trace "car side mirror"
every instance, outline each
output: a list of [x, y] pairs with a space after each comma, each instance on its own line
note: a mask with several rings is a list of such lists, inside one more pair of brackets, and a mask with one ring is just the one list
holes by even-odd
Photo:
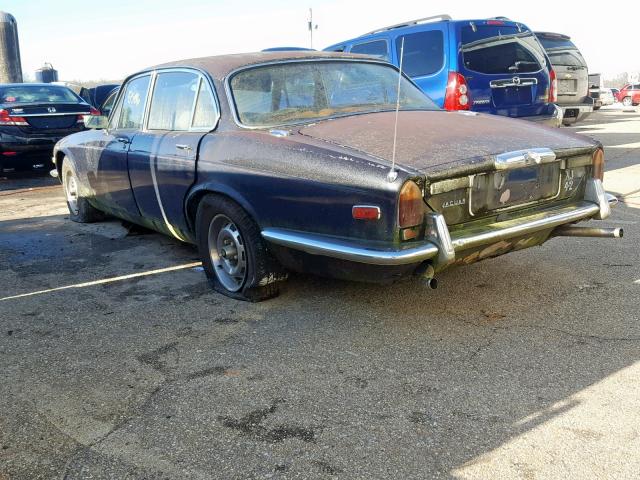
[[101, 115], [84, 115], [84, 121], [85, 127], [89, 129], [106, 129], [108, 126], [108, 117]]

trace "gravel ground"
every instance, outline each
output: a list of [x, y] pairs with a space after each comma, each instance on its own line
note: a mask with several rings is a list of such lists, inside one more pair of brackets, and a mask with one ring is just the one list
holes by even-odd
[[639, 478], [640, 453], [640, 247], [640, 113], [608, 107], [574, 129], [604, 142], [608, 160], [606, 186], [624, 199], [610, 219], [596, 224], [626, 228], [623, 240], [567, 238], [442, 274], [439, 289], [432, 292], [414, 280], [390, 286], [375, 286], [294, 275], [280, 298], [259, 304], [239, 303], [209, 291], [193, 248], [163, 236], [124, 226], [116, 221], [84, 226], [69, 222], [60, 187], [43, 177], [0, 179], [0, 479], [55, 479], [442, 478], [530, 479], [547, 478]]

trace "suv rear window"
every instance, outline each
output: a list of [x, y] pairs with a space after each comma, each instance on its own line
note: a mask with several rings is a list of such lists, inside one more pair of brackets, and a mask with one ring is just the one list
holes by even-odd
[[527, 30], [519, 31], [516, 26], [500, 25], [469, 25], [461, 28], [461, 37], [462, 45], [461, 52], [464, 66], [468, 70], [486, 74], [510, 74], [538, 72], [545, 64], [545, 57], [541, 46], [532, 32]]
[[442, 67], [444, 62], [444, 39], [443, 32], [439, 30], [413, 33], [398, 37], [395, 42], [398, 59], [400, 58], [402, 40], [404, 37], [403, 66], [403, 71], [410, 77], [417, 77], [432, 74], [439, 71]]
[[546, 50], [550, 60], [553, 65], [565, 66], [586, 67], [586, 63], [580, 52], [570, 40], [561, 38], [552, 38], [541, 36], [543, 37], [538, 37], [543, 46]]

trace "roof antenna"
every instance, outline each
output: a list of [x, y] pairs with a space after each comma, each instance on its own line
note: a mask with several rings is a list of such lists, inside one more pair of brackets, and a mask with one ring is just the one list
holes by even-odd
[[387, 180], [391, 182], [395, 181], [398, 175], [398, 173], [395, 169], [396, 148], [397, 138], [397, 134], [398, 118], [400, 102], [400, 93], [402, 74], [403, 62], [403, 58], [404, 44], [405, 38], [403, 35], [401, 42], [399, 68], [396, 105], [395, 114], [394, 135], [393, 139], [392, 158], [392, 165], [390, 170], [387, 176]]

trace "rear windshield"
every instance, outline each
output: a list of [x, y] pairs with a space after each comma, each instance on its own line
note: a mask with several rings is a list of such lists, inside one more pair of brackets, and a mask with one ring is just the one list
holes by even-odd
[[510, 74], [538, 72], [545, 64], [545, 57], [541, 46], [532, 32], [527, 30], [519, 31], [516, 26], [500, 25], [473, 25], [461, 27], [462, 53], [463, 63], [467, 70], [488, 74]]
[[562, 38], [552, 38], [541, 36], [543, 37], [538, 37], [546, 51], [552, 64], [562, 66], [567, 66], [586, 67], [586, 63], [580, 52], [570, 40]]
[[25, 85], [8, 86], [4, 87], [0, 86], [0, 102], [5, 103], [80, 103], [80, 98], [67, 87], [52, 85], [33, 85], [23, 84]]
[[[386, 111], [395, 109], [398, 84], [398, 71], [392, 67], [379, 63], [347, 61], [290, 62], [251, 68], [237, 73], [231, 78], [230, 85], [238, 118], [246, 126], [273, 126], [304, 122], [360, 113]], [[401, 77], [400, 90], [400, 108], [404, 110], [438, 110], [437, 106], [418, 88], [405, 77]]]

